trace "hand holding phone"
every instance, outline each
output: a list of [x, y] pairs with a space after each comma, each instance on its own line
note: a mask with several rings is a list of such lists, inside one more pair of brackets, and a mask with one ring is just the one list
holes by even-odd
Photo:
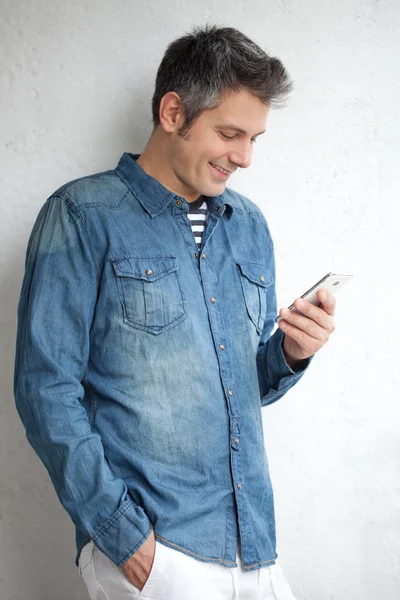
[[[322, 289], [326, 290], [334, 294], [351, 280], [353, 274], [336, 274], [331, 272], [327, 274], [302, 295], [301, 298], [308, 300], [312, 304], [318, 307], [319, 303], [317, 297], [317, 292]], [[294, 302], [287, 308], [293, 311], [302, 314], [294, 306]], [[276, 324], [280, 321], [282, 317], [278, 315], [275, 320]]]

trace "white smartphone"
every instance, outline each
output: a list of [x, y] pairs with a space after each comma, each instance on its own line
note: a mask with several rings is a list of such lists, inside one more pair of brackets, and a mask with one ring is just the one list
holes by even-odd
[[[319, 302], [317, 298], [317, 292], [322, 289], [329, 291], [334, 294], [351, 280], [353, 274], [336, 274], [331, 272], [327, 274], [300, 297], [304, 298], [316, 306], [318, 306]], [[294, 306], [293, 302], [288, 308], [302, 315]], [[282, 317], [278, 315], [275, 320], [276, 324], [280, 321]]]

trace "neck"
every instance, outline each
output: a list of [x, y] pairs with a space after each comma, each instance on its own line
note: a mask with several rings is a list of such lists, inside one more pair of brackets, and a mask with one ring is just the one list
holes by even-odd
[[200, 197], [199, 193], [192, 190], [180, 179], [174, 171], [169, 159], [171, 152], [167, 137], [163, 132], [159, 132], [160, 128], [156, 128], [147, 143], [142, 153], [139, 157], [136, 162], [147, 174], [155, 179], [167, 189], [180, 196], [185, 198], [188, 202], [192, 202], [196, 200]]

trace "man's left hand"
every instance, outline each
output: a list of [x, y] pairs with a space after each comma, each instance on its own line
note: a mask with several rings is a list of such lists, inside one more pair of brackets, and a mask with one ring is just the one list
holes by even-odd
[[320, 306], [318, 307], [303, 299], [299, 298], [295, 300], [294, 307], [303, 314], [299, 314], [289, 309], [281, 309], [279, 313], [282, 318], [279, 322], [278, 325], [284, 333], [283, 347], [286, 360], [291, 367], [296, 365], [298, 362], [308, 358], [321, 349], [335, 329], [334, 321], [335, 305], [336, 304], [334, 296], [328, 290], [319, 290], [317, 296]]

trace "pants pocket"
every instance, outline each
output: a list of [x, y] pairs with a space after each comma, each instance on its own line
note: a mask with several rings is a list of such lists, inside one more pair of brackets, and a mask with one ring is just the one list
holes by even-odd
[[161, 582], [158, 576], [159, 551], [160, 543], [156, 541], [155, 554], [151, 570], [144, 586], [141, 591], [128, 581], [121, 569], [112, 561], [98, 548], [90, 541], [82, 550], [79, 562], [79, 567], [80, 573], [86, 585], [90, 600], [139, 600], [153, 600], [153, 596], [158, 594], [161, 587]]
[[159, 589], [160, 585], [160, 580], [158, 576], [159, 559], [160, 549], [161, 544], [156, 540], [155, 545], [155, 553], [151, 570], [145, 583], [141, 591], [139, 592], [138, 597], [142, 600], [152, 600], [153, 596], [156, 594]]
[[91, 541], [87, 543], [86, 543], [82, 549], [80, 553], [78, 565], [80, 575], [83, 577], [83, 572], [93, 559], [93, 549], [94, 545]]
[[100, 583], [98, 581], [96, 576], [95, 557], [96, 547], [92, 541], [85, 545], [81, 552], [79, 562], [79, 572], [86, 586], [90, 600], [112, 600]]

